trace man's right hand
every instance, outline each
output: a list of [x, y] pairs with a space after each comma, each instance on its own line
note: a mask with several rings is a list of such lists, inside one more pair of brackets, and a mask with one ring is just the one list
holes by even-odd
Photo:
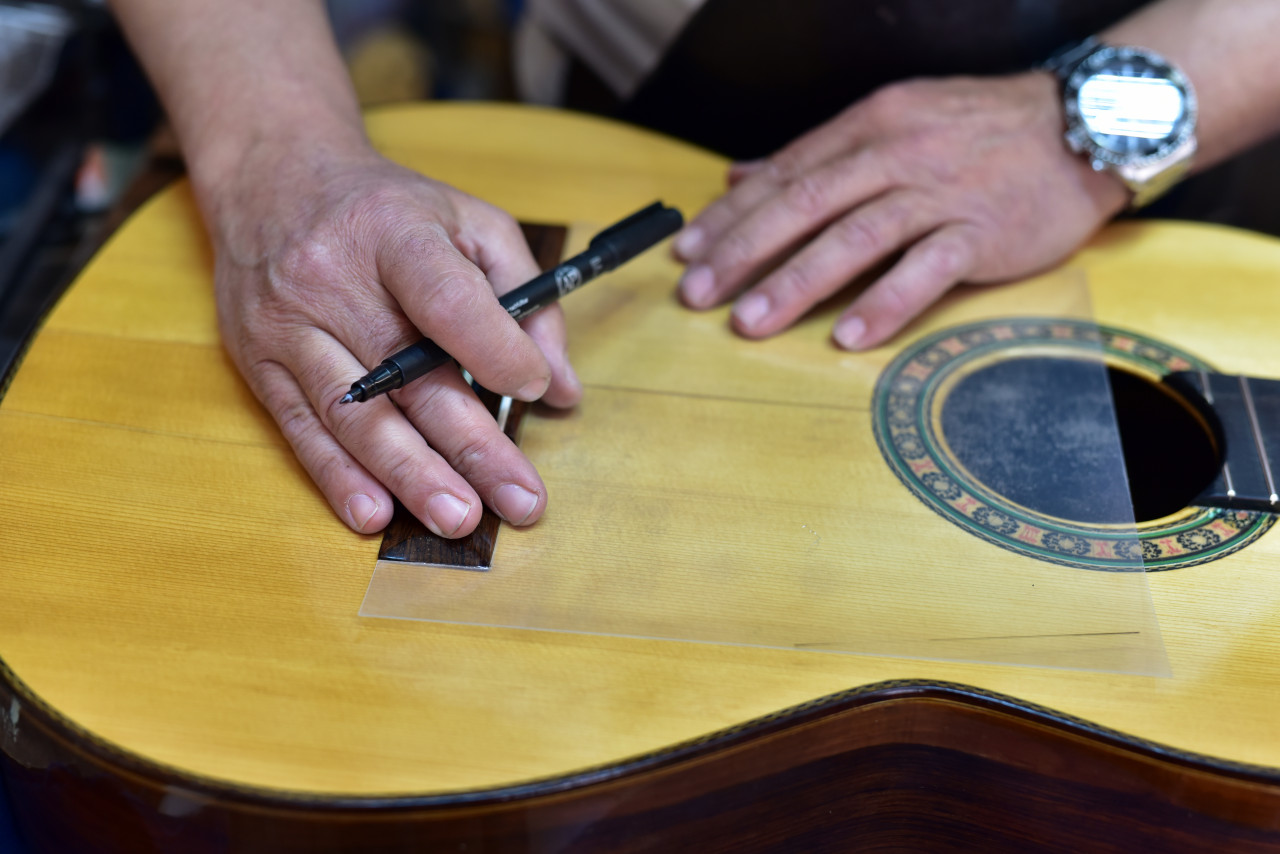
[[428, 335], [493, 391], [559, 406], [575, 404], [581, 389], [566, 359], [562, 313], [553, 306], [517, 326], [494, 298], [537, 274], [535, 263], [513, 219], [483, 202], [391, 163], [370, 149], [360, 109], [319, 0], [113, 0], [112, 7], [155, 84], [178, 136], [215, 251], [218, 312], [225, 346], [340, 518], [358, 532], [379, 531], [391, 519], [393, 494], [433, 531], [450, 538], [468, 534], [480, 519], [482, 501], [514, 525], [533, 523], [547, 506], [545, 488], [531, 464], [501, 432], [451, 364], [387, 397], [341, 407], [338, 402], [352, 382], [387, 356]]
[[259, 145], [242, 164], [235, 179], [202, 193], [214, 240], [219, 321], [231, 357], [339, 516], [357, 532], [379, 531], [391, 519], [393, 494], [434, 532], [447, 537], [465, 536], [479, 523], [482, 501], [513, 525], [532, 524], [546, 508], [546, 489], [531, 463], [503, 433], [451, 364], [388, 396], [347, 406], [337, 404], [352, 382], [387, 356], [426, 335], [451, 354], [486, 388], [526, 401], [541, 399], [555, 406], [573, 406], [582, 392], [566, 357], [562, 314], [554, 306], [517, 326], [494, 297], [537, 275], [537, 267], [514, 219], [492, 206], [391, 163], [368, 149], [336, 154], [326, 145], [313, 152]]

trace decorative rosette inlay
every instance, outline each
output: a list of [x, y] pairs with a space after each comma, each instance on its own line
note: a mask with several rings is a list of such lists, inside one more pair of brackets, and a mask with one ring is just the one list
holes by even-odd
[[[1039, 508], [996, 483], [985, 482], [954, 447], [967, 447], [965, 437], [947, 435], [948, 420], [942, 416], [944, 406], [963, 378], [987, 367], [1022, 359], [1058, 359], [1061, 364], [1099, 365], [1108, 362], [1155, 378], [1174, 371], [1212, 368], [1193, 355], [1135, 333], [1073, 319], [1021, 318], [982, 322], [944, 330], [914, 343], [888, 366], [875, 387], [872, 410], [875, 435], [883, 455], [902, 482], [935, 511], [966, 530], [1000, 546], [1052, 562], [1093, 570], [1130, 571], [1140, 560], [1148, 571], [1173, 569], [1215, 560], [1248, 545], [1273, 525], [1274, 517], [1266, 513], [1193, 507], [1158, 520], [1128, 524], [1071, 512], [1071, 506]], [[1026, 446], [987, 436], [981, 458], [1029, 452]], [[994, 459], [981, 470], [1018, 473], [1021, 461]], [[1088, 482], [1074, 486], [1089, 498]]]

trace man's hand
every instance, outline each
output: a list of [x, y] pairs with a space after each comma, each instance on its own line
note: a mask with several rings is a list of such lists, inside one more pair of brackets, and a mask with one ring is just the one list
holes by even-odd
[[337, 403], [355, 379], [399, 349], [428, 335], [492, 391], [564, 407], [577, 401], [581, 389], [566, 360], [562, 313], [553, 307], [517, 326], [493, 295], [517, 287], [538, 271], [512, 217], [451, 188], [399, 167], [372, 152], [357, 101], [319, 0], [113, 0], [112, 7], [156, 85], [181, 142], [196, 197], [214, 245], [219, 319], [228, 352], [341, 519], [358, 532], [379, 531], [391, 519], [393, 494], [433, 531], [448, 537], [465, 536], [479, 523], [483, 501], [514, 525], [533, 523], [546, 507], [545, 487], [529, 462], [501, 432], [451, 364], [387, 397], [343, 406]]
[[708, 308], [744, 291], [733, 308], [733, 327], [748, 337], [772, 336], [876, 265], [892, 258], [892, 265], [856, 298], [835, 324], [834, 337], [840, 346], [856, 350], [881, 344], [958, 282], [989, 283], [1013, 279], [1045, 268], [1067, 256], [1126, 203], [1127, 192], [1116, 178], [1096, 172], [1065, 148], [1058, 86], [1049, 73], [1036, 72], [1007, 77], [918, 80], [886, 87], [762, 162], [735, 165], [729, 175], [731, 190], [707, 208], [675, 239], [674, 250], [689, 265], [679, 286], [683, 300], [693, 308]]
[[540, 516], [546, 504], [545, 487], [531, 464], [501, 431], [452, 365], [444, 367], [392, 394], [363, 404], [337, 404], [352, 382], [388, 355], [426, 335], [438, 343], [489, 389], [528, 401], [540, 398], [557, 407], [575, 404], [582, 390], [566, 359], [562, 313], [554, 306], [518, 326], [493, 298], [539, 272], [514, 220], [496, 208], [395, 165], [368, 150], [277, 151], [264, 144], [243, 162], [234, 183], [205, 194], [215, 248], [219, 320], [229, 353], [339, 517], [358, 532], [379, 531], [391, 519], [393, 494], [435, 533], [451, 538], [469, 533], [480, 520], [482, 500], [513, 525], [530, 524]]

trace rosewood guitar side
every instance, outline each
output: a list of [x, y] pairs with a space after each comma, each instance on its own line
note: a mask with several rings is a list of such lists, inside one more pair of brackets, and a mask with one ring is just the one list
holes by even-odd
[[956, 684], [909, 682], [877, 684], [822, 699], [629, 762], [504, 788], [449, 795], [393, 798], [295, 797], [216, 783], [136, 761], [43, 708], [23, 707], [23, 753], [40, 755], [39, 769], [5, 755], [5, 776], [35, 851], [125, 854], [141, 851], [223, 852], [384, 852], [434, 850], [617, 852], [672, 850], [735, 852], [886, 850], [1081, 851], [1280, 852], [1280, 776], [1274, 770], [1235, 765], [1141, 741], [1008, 698]]

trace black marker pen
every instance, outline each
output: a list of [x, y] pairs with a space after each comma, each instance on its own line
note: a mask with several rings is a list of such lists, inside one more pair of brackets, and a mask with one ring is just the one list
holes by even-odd
[[[520, 321], [602, 274], [612, 270], [650, 248], [677, 231], [684, 222], [679, 211], [656, 202], [595, 235], [585, 251], [500, 297], [500, 304], [514, 320]], [[361, 402], [401, 387], [451, 360], [450, 356], [430, 339], [425, 338], [387, 358], [376, 368], [354, 383], [339, 403]]]

